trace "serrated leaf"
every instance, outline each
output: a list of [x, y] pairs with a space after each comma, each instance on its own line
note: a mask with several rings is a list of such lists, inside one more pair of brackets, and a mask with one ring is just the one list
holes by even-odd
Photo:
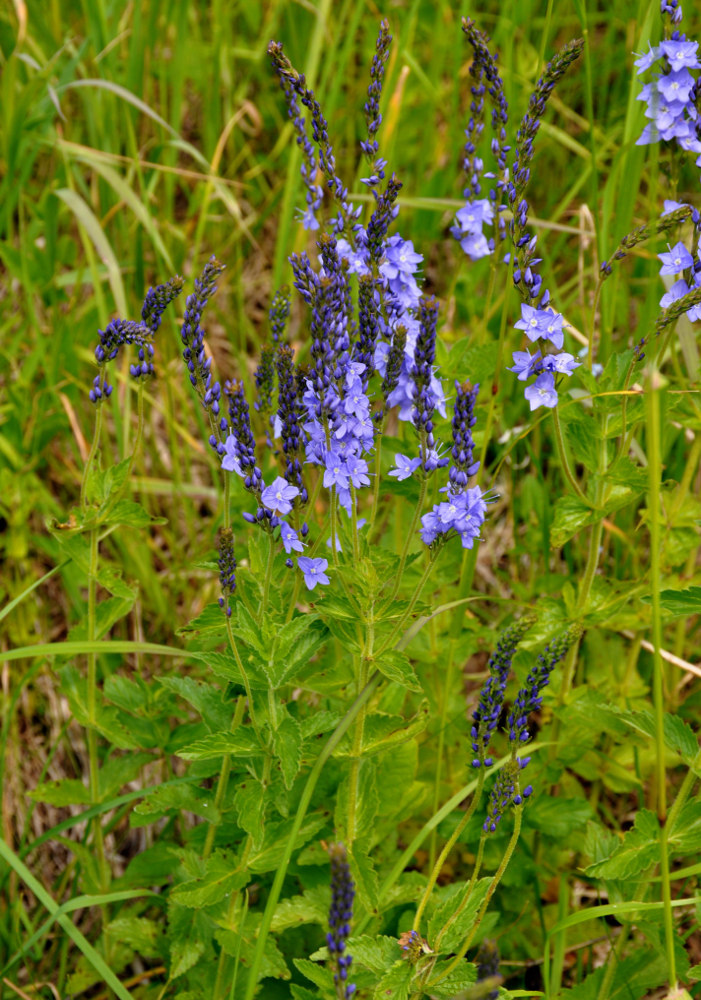
[[320, 886], [304, 890], [304, 894], [285, 899], [278, 903], [272, 918], [271, 929], [274, 933], [279, 933], [292, 927], [296, 927], [308, 923], [315, 923], [325, 928], [328, 922], [328, 916], [331, 899], [330, 886]]
[[[660, 602], [662, 609], [674, 617], [689, 616], [701, 613], [701, 587], [694, 586], [683, 590], [663, 590], [660, 595]], [[641, 598], [645, 603], [651, 603], [651, 598], [648, 596]]]
[[593, 415], [589, 416], [583, 415], [568, 420], [564, 426], [565, 436], [576, 462], [583, 464], [590, 472], [596, 472], [599, 464], [599, 454], [601, 447], [601, 437], [598, 424]]
[[334, 730], [341, 718], [339, 714], [330, 712], [326, 710], [314, 711], [311, 715], [299, 720], [300, 728], [303, 740], [309, 740]]
[[123, 488], [126, 483], [130, 472], [132, 461], [130, 457], [105, 470], [102, 477], [103, 497], [103, 501], [118, 494]]
[[289, 790], [292, 786], [300, 768], [302, 752], [302, 738], [299, 725], [291, 716], [287, 716], [275, 732], [273, 738], [274, 751], [278, 758], [285, 786]]
[[572, 495], [566, 495], [557, 499], [554, 508], [554, 518], [551, 527], [551, 543], [553, 547], [561, 547], [574, 535], [585, 527], [594, 523], [600, 515], [590, 507]]
[[[93, 638], [101, 639], [110, 632], [114, 625], [130, 612], [136, 600], [136, 591], [134, 590], [126, 597], [113, 597], [100, 601], [96, 609]], [[70, 630], [68, 634], [68, 641], [85, 641], [88, 637], [88, 622], [86, 616], [81, 622]]]
[[544, 795], [535, 797], [530, 803], [525, 815], [525, 822], [530, 826], [538, 829], [551, 838], [563, 840], [570, 836], [573, 831], [585, 825], [587, 821], [593, 818], [593, 811], [590, 804], [586, 799], [576, 798], [551, 798]]
[[[249, 870], [258, 874], [263, 874], [277, 869], [283, 857], [288, 839], [293, 825], [293, 818], [276, 824], [272, 824], [267, 827], [262, 845], [250, 853], [248, 861]], [[327, 824], [328, 818], [324, 815], [313, 814], [306, 817], [295, 839], [294, 850], [298, 850]]]
[[362, 935], [355, 937], [350, 937], [347, 942], [347, 950], [353, 957], [353, 963], [363, 966], [373, 972], [380, 974], [390, 967], [401, 956], [398, 941], [395, 937]]
[[[368, 854], [363, 850], [360, 842], [355, 842], [348, 853], [348, 860], [358, 896], [363, 905], [370, 913], [377, 907], [379, 892], [377, 875], [372, 861]], [[358, 824], [358, 829], [363, 832], [370, 828]]]
[[158, 923], [154, 920], [134, 915], [118, 916], [106, 926], [105, 932], [108, 936], [132, 949], [143, 957], [152, 958], [158, 957], [160, 953], [159, 942], [162, 931]]
[[[452, 1000], [456, 997], [460, 997], [460, 1000], [488, 1000], [492, 995], [493, 987], [491, 988], [485, 984], [476, 984], [477, 974], [477, 968], [473, 963], [465, 962], [446, 974], [446, 979], [430, 990], [437, 1000]], [[437, 962], [432, 973], [436, 978], [447, 971], [453, 959], [444, 959]], [[510, 996], [518, 994], [506, 994], [505, 991], [500, 991], [500, 995]]]
[[232, 709], [223, 703], [221, 691], [214, 686], [205, 682], [198, 681], [191, 677], [175, 676], [160, 676], [156, 678], [163, 687], [177, 694], [197, 710], [208, 729], [212, 732], [223, 730], [231, 723]]
[[171, 900], [168, 906], [170, 950], [170, 978], [175, 979], [184, 974], [196, 964], [208, 948], [211, 941], [211, 924], [206, 915], [199, 910], [183, 907]]
[[117, 525], [141, 528], [151, 525], [168, 523], [166, 518], [151, 515], [142, 505], [134, 501], [124, 499], [108, 505], [99, 518], [101, 526]]
[[639, 811], [636, 817], [634, 827], [626, 833], [622, 841], [608, 859], [594, 863], [585, 869], [586, 873], [593, 877], [605, 879], [624, 879], [638, 877], [659, 860], [659, 826], [655, 814], [648, 810], [644, 809]]
[[61, 780], [46, 782], [41, 784], [28, 793], [29, 798], [38, 802], [43, 802], [53, 806], [60, 807], [75, 804], [92, 804], [91, 792], [79, 779], [61, 779]]
[[188, 760], [204, 760], [231, 754], [239, 758], [247, 758], [261, 755], [263, 751], [253, 731], [240, 726], [235, 732], [222, 732], [214, 733], [177, 751], [177, 755]]
[[208, 635], [221, 634], [222, 638], [226, 633], [226, 622], [224, 614], [218, 603], [211, 603], [204, 608], [197, 616], [185, 625], [175, 630], [177, 635], [182, 635], [186, 636], [204, 633]]
[[144, 766], [154, 760], [153, 755], [148, 753], [132, 753], [124, 755], [113, 756], [102, 765], [99, 772], [98, 783], [100, 800], [103, 801], [107, 799], [136, 777]]
[[386, 678], [399, 684], [411, 691], [423, 693], [423, 689], [408, 658], [404, 653], [392, 649], [384, 652], [379, 658], [374, 661], [374, 665]]
[[88, 709], [87, 682], [72, 664], [67, 664], [58, 671], [61, 678], [62, 689], [68, 700], [72, 713], [79, 724], [96, 730], [106, 737], [118, 749], [139, 749], [139, 743], [122, 724], [117, 710], [100, 703], [96, 706], [94, 719]]
[[335, 992], [335, 987], [333, 977], [331, 970], [308, 959], [300, 959], [296, 958], [293, 960], [296, 968], [309, 980], [322, 990], [322, 996], [327, 996], [331, 997]]
[[457, 950], [475, 923], [480, 908], [493, 881], [491, 877], [478, 879], [473, 887], [466, 902], [463, 902], [468, 883], [450, 886], [450, 892], [445, 894], [446, 898], [439, 903], [429, 921], [428, 930], [428, 942], [435, 949], [439, 932], [443, 932], [440, 942], [440, 953], [449, 954]]
[[[233, 957], [240, 956], [241, 965], [244, 969], [248, 967], [251, 955], [255, 947], [254, 928], [249, 926], [248, 920], [242, 935], [237, 931], [226, 929], [220, 929], [215, 933], [215, 937], [225, 953]], [[283, 956], [273, 938], [268, 936], [265, 943], [262, 961], [258, 976], [259, 981], [265, 978], [290, 979], [290, 973]]]
[[308, 664], [315, 654], [327, 641], [328, 633], [314, 628], [314, 623], [318, 618], [314, 615], [303, 615], [280, 627], [273, 643], [272, 649], [264, 667], [271, 686], [275, 689], [279, 688], [291, 678], [300, 664]]
[[373, 994], [373, 1000], [408, 1000], [410, 987], [414, 976], [414, 967], [406, 961], [400, 959], [394, 963], [379, 981]]
[[[664, 742], [668, 749], [680, 755], [687, 765], [693, 765], [698, 753], [699, 747], [697, 738], [690, 726], [679, 716], [665, 713], [663, 723]], [[654, 739], [656, 732], [656, 724], [653, 714], [647, 711], [636, 712], [628, 711], [620, 711], [620, 717], [630, 727]]]
[[263, 821], [265, 809], [265, 798], [263, 789], [259, 782], [252, 777], [239, 786], [235, 794], [234, 803], [240, 827], [251, 836], [254, 848], [258, 847], [262, 841], [264, 833], [264, 826]]
[[681, 854], [698, 856], [701, 851], [701, 801], [691, 801], [686, 803], [681, 810], [673, 827], [669, 830], [668, 839], [670, 851]]
[[216, 851], [207, 861], [205, 874], [203, 878], [178, 885], [171, 891], [171, 899], [182, 906], [200, 908], [219, 902], [233, 892], [242, 888], [248, 883], [250, 876], [247, 872], [237, 870], [236, 859], [223, 851]]
[[[158, 787], [142, 801], [133, 808], [131, 818], [133, 827], [153, 822], [169, 812], [175, 811], [179, 812], [188, 811], [204, 818], [213, 823], [218, 823], [221, 817], [214, 805], [214, 793], [196, 788], [188, 784], [173, 784]], [[144, 817], [145, 822], [140, 822], [138, 817]]]

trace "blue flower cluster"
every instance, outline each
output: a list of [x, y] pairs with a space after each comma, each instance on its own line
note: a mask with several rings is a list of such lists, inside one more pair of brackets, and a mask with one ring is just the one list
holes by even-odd
[[[468, 176], [468, 186], [465, 191], [466, 203], [457, 213], [452, 232], [472, 261], [494, 253], [495, 239], [484, 234], [483, 227], [497, 224], [500, 238], [505, 237], [505, 225], [501, 214], [507, 205], [502, 204], [504, 194], [513, 214], [510, 229], [514, 253], [504, 255], [504, 263], [513, 264], [513, 281], [522, 298], [521, 318], [514, 326], [525, 332], [531, 342], [540, 339], [560, 349], [563, 345], [563, 319], [549, 307], [550, 293], [542, 288], [542, 280], [537, 270], [540, 259], [536, 256], [537, 236], [528, 232], [528, 204], [524, 196], [529, 179], [534, 141], [548, 100], [558, 81], [582, 49], [582, 41], [575, 41], [565, 46], [546, 67], [531, 96], [527, 112], [517, 132], [512, 168], [507, 166], [507, 155], [511, 148], [506, 142], [507, 106], [495, 56], [489, 49], [489, 39], [479, 31], [470, 19], [463, 19], [463, 30], [473, 50], [471, 116], [466, 133], [464, 166]], [[570, 375], [580, 363], [569, 353], [544, 354], [539, 350], [532, 357], [527, 351], [514, 353], [512, 370], [522, 382], [535, 376], [535, 381], [524, 390], [532, 411], [541, 406], [554, 407], [558, 400], [555, 376]], [[483, 176], [497, 179], [487, 198], [480, 198], [483, 163], [476, 154], [476, 144], [483, 130], [484, 92], [489, 94], [492, 111], [491, 125], [492, 137], [491, 149], [498, 169]]]
[[153, 338], [159, 328], [165, 308], [182, 292], [183, 279], [177, 275], [164, 284], [148, 290], [142, 308], [141, 321], [124, 320], [120, 318], [112, 319], [104, 331], [98, 331], [99, 342], [95, 349], [95, 356], [99, 369], [88, 395], [92, 403], [98, 404], [111, 395], [113, 388], [107, 379], [107, 364], [116, 359], [123, 347], [135, 347], [137, 351], [137, 361], [130, 364], [130, 375], [138, 381], [153, 375], [154, 371], [153, 361], [154, 353]]
[[355, 889], [348, 862], [346, 848], [342, 843], [330, 844], [328, 849], [331, 863], [331, 903], [328, 920], [329, 928], [326, 939], [334, 969], [334, 980], [338, 997], [344, 1000], [351, 997], [356, 991], [356, 986], [348, 982], [348, 973], [353, 959], [346, 951], [346, 942], [350, 932], [350, 922], [352, 918]]
[[[635, 63], [639, 76], [660, 62], [662, 72], [656, 74], [652, 81], [644, 85], [637, 99], [646, 102], [645, 117], [650, 120], [637, 141], [638, 146], [661, 141], [675, 141], [681, 149], [699, 154], [695, 164], [701, 168], [701, 142], [697, 134], [698, 114], [696, 107], [697, 80], [690, 71], [701, 68], [697, 53], [698, 42], [688, 41], [684, 35], [675, 30], [671, 37], [638, 57]], [[677, 7], [680, 19], [682, 9]]]
[[[505, 810], [511, 802], [518, 807], [534, 791], [529, 784], [521, 792], [519, 781], [520, 772], [529, 764], [531, 757], [519, 755], [531, 738], [528, 719], [529, 714], [540, 709], [542, 705], [542, 691], [549, 681], [552, 671], [583, 632], [581, 625], [575, 624], [546, 646], [529, 673], [525, 684], [518, 692], [506, 721], [506, 728], [511, 754], [510, 759], [498, 774], [490, 795], [486, 819], [483, 827], [486, 832], [494, 832]], [[492, 703], [498, 706], [497, 717], [501, 710], [499, 698], [502, 683], [505, 679], [497, 664], [495, 691], [493, 696], [491, 689], [486, 693], [484, 710], [480, 699], [477, 745], [479, 750], [484, 752], [484, 733], [488, 733], [493, 719]]]

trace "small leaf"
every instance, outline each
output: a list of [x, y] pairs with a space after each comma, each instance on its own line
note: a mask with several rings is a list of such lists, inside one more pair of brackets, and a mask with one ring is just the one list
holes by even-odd
[[274, 734], [274, 749], [279, 761], [285, 786], [289, 791], [300, 769], [302, 749], [302, 738], [299, 724], [289, 714], [282, 722]]
[[594, 863], [585, 869], [586, 873], [593, 877], [607, 879], [623, 879], [639, 877], [646, 870], [659, 861], [659, 826], [656, 816], [651, 811], [644, 809], [639, 811], [636, 817], [634, 827], [625, 834], [623, 840], [613, 852], [608, 859]]
[[154, 524], [163, 524], [168, 522], [166, 518], [153, 516], [138, 502], [122, 499], [111, 505], [107, 505], [105, 512], [99, 518], [99, 522], [102, 526], [113, 525], [118, 525], [142, 528]]
[[258, 781], [251, 777], [238, 787], [235, 794], [234, 802], [239, 825], [252, 839], [252, 847], [257, 848], [261, 844], [264, 833], [264, 825], [263, 821], [265, 808], [265, 800], [263, 788]]
[[295, 958], [293, 961], [297, 969], [309, 980], [322, 990], [322, 996], [327, 996], [331, 997], [336, 992], [333, 977], [331, 970], [308, 959], [299, 959]]
[[240, 726], [235, 732], [223, 732], [213, 733], [208, 736], [177, 751], [177, 755], [188, 760], [205, 760], [233, 753], [237, 757], [251, 757], [261, 755], [263, 752], [253, 731]]
[[231, 708], [223, 703], [221, 691], [212, 685], [196, 680], [192, 677], [174, 676], [157, 677], [158, 682], [165, 688], [180, 696], [197, 710], [208, 729], [212, 732], [223, 730], [230, 724], [232, 712]]
[[[701, 613], [701, 586], [693, 586], [683, 590], [663, 590], [660, 595], [660, 601], [662, 609], [674, 617], [689, 616]], [[643, 602], [650, 604], [651, 597], [643, 597]]]
[[203, 878], [178, 885], [171, 891], [171, 899], [182, 906], [200, 909], [218, 902], [246, 885], [250, 877], [247, 872], [237, 870], [236, 860], [231, 855], [217, 850], [208, 860], [206, 866], [206, 873]]
[[468, 884], [455, 884], [449, 887], [451, 891], [445, 894], [446, 898], [437, 906], [429, 922], [428, 929], [428, 941], [431, 946], [435, 948], [439, 932], [443, 932], [440, 942], [440, 953], [449, 954], [458, 949], [475, 923], [480, 908], [493, 881], [491, 877], [478, 879], [473, 887], [468, 898], [457, 916], [454, 916], [463, 902], [464, 895]]
[[308, 923], [315, 923], [326, 928], [331, 898], [330, 888], [326, 886], [320, 886], [305, 890], [303, 894], [282, 900], [277, 906], [272, 919], [271, 930], [276, 933]]
[[198, 962], [210, 945], [211, 939], [211, 923], [207, 915], [198, 910], [180, 906], [171, 900], [168, 907], [169, 919], [170, 959], [171, 959], [170, 978], [175, 979], [184, 974]]
[[224, 614], [218, 603], [211, 603], [204, 608], [202, 612], [189, 622], [176, 630], [176, 634], [186, 636], [203, 633], [212, 634], [220, 634], [223, 638], [226, 633], [226, 623]]
[[35, 801], [59, 807], [75, 804], [92, 804], [91, 792], [79, 779], [63, 779], [55, 781], [45, 782], [28, 793], [29, 797]]
[[352, 937], [347, 940], [347, 952], [353, 956], [353, 962], [363, 966], [373, 972], [380, 974], [390, 967], [401, 956], [398, 941], [395, 937], [362, 935], [357, 937]]
[[394, 963], [380, 980], [375, 989], [372, 1000], [408, 1000], [410, 988], [414, 975], [414, 967], [405, 960], [400, 959]]
[[386, 651], [374, 662], [374, 666], [386, 677], [390, 680], [400, 684], [410, 690], [416, 692], [423, 693], [423, 689], [407, 656], [400, 651], [392, 649]]

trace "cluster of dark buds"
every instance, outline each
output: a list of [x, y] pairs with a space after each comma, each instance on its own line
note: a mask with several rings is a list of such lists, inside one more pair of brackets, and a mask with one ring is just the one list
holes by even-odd
[[481, 944], [475, 958], [475, 963], [477, 967], [477, 983], [494, 986], [493, 990], [486, 994], [485, 1000], [497, 1000], [499, 993], [499, 988], [502, 978], [499, 974], [499, 953], [496, 943], [486, 938]]
[[328, 922], [327, 944], [334, 971], [334, 981], [336, 988], [336, 994], [339, 1000], [346, 1000], [356, 992], [355, 984], [348, 983], [348, 974], [353, 959], [346, 951], [346, 942], [350, 932], [350, 922], [352, 918], [355, 887], [351, 875], [345, 846], [340, 843], [329, 844], [328, 850], [331, 864], [331, 892], [332, 896]]
[[236, 560], [234, 554], [234, 542], [233, 533], [230, 528], [224, 528], [220, 533], [218, 562], [221, 593], [218, 604], [225, 610], [226, 616], [231, 617], [232, 609], [230, 605], [230, 599], [236, 588]]

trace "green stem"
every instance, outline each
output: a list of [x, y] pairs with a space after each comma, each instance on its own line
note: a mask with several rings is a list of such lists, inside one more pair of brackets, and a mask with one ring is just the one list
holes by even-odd
[[374, 534], [379, 502], [379, 496], [381, 472], [381, 453], [383, 437], [386, 427], [387, 419], [385, 414], [382, 420], [377, 437], [377, 444], [375, 458], [375, 463], [373, 491], [373, 495], [368, 532], [368, 538], [372, 539]]
[[264, 616], [267, 610], [274, 558], [274, 544], [272, 532], [269, 532], [269, 551], [264, 582], [263, 592], [260, 605], [258, 611], [258, 622], [262, 622]]
[[464, 830], [475, 811], [479, 802], [485, 778], [485, 769], [481, 767], [477, 786], [470, 806], [461, 819], [450, 838], [446, 843], [434, 866], [416, 912], [413, 923], [413, 929], [419, 931], [420, 921], [431, 894], [448, 856], [454, 845]]
[[351, 499], [352, 538], [353, 548], [353, 556], [354, 562], [357, 566], [360, 560], [359, 533], [357, 511], [357, 494], [355, 488], [351, 485], [350, 489]]
[[650, 583], [652, 612], [653, 670], [653, 690], [656, 745], [657, 813], [660, 829], [660, 859], [665, 936], [670, 988], [672, 992], [677, 988], [676, 963], [674, 945], [675, 934], [671, 901], [671, 882], [669, 869], [664, 725], [663, 663], [660, 651], [662, 646], [661, 606], [660, 601], [661, 579], [661, 565], [660, 554], [662, 542], [660, 510], [661, 453], [661, 437], [658, 376], [653, 362], [649, 372], [649, 383], [646, 395], [648, 423], [648, 445], [647, 449], [649, 493], [648, 501], [650, 534]]
[[261, 733], [256, 718], [250, 682], [238, 651], [231, 623], [231, 619], [227, 617], [226, 622], [227, 633], [229, 641], [229, 645], [236, 661], [237, 666], [241, 675], [247, 698], [249, 714], [253, 728], [262, 747], [264, 747], [261, 737]]
[[577, 496], [589, 507], [593, 507], [593, 505], [579, 485], [571, 468], [562, 432], [559, 414], [559, 409], [556, 405], [552, 410], [557, 446], [562, 468], [569, 482]]
[[102, 404], [98, 403], [96, 410], [95, 427], [90, 450], [85, 465], [81, 484], [80, 501], [81, 508], [85, 509], [87, 505], [87, 488], [88, 480], [92, 465], [99, 447], [100, 436], [102, 420]]
[[399, 589], [404, 570], [409, 549], [412, 542], [423, 507], [427, 491], [428, 481], [425, 477], [421, 483], [418, 501], [415, 509], [410, 527], [406, 537], [398, 569], [396, 574], [393, 588], [388, 603], [391, 603], [395, 598]]
[[408, 605], [395, 628], [389, 637], [382, 646], [376, 655], [378, 657], [394, 644], [395, 640], [413, 611], [415, 605], [418, 600], [430, 574], [437, 557], [437, 550], [430, 553], [427, 563], [421, 578]]
[[[348, 819], [346, 835], [346, 842], [348, 849], [352, 848], [356, 833], [356, 821], [358, 786], [365, 720], [367, 712], [367, 702], [361, 708], [356, 718], [351, 755], [351, 762], [349, 783]], [[374, 605], [371, 604], [366, 622], [367, 626], [367, 638], [365, 646], [360, 658], [357, 682], [358, 694], [362, 691], [367, 682], [369, 664], [373, 661], [374, 631]]]
[[[442, 693], [438, 735], [437, 759], [434, 780], [434, 792], [431, 812], [435, 815], [439, 807], [444, 749], [445, 749], [445, 733], [447, 721], [447, 708], [452, 686], [455, 657], [455, 641], [451, 638], [449, 643], [447, 667], [444, 678], [440, 677], [437, 686]], [[429, 850], [429, 867], [433, 870], [436, 860], [437, 830], [434, 830], [431, 835]], [[432, 662], [436, 663], [436, 657]]]
[[462, 961], [485, 915], [488, 905], [506, 870], [515, 849], [520, 833], [522, 818], [522, 806], [515, 808], [515, 820], [513, 833], [499, 867], [492, 880], [476, 920], [467, 938], [453, 959], [438, 978], [428, 983], [426, 988], [429, 990], [445, 980], [450, 974]]
[[337, 510], [337, 496], [336, 487], [332, 486], [330, 493], [330, 517], [332, 558], [334, 566], [338, 567], [339, 562], [336, 542], [337, 534], [337, 526], [336, 522]]
[[470, 880], [455, 911], [453, 912], [439, 932], [434, 943], [434, 951], [439, 951], [440, 943], [446, 931], [455, 921], [469, 901], [471, 894], [480, 872], [484, 854], [484, 849], [487, 838], [487, 834], [483, 831], [480, 837], [477, 855]]
[[697, 755], [692, 765], [689, 769], [680, 787], [673, 804], [669, 811], [667, 818], [667, 825], [668, 829], [673, 830], [675, 826], [682, 808], [692, 790], [697, 779], [697, 770], [701, 765], [701, 749]]
[[[214, 808], [218, 813], [226, 792], [231, 766], [231, 755], [227, 754], [223, 757], [222, 766], [217, 783], [214, 802]], [[209, 858], [214, 844], [218, 823], [212, 822], [209, 826], [204, 844], [203, 857], [205, 861]], [[240, 696], [237, 701], [231, 726], [231, 732], [235, 731], [241, 723], [245, 707], [245, 696]]]

